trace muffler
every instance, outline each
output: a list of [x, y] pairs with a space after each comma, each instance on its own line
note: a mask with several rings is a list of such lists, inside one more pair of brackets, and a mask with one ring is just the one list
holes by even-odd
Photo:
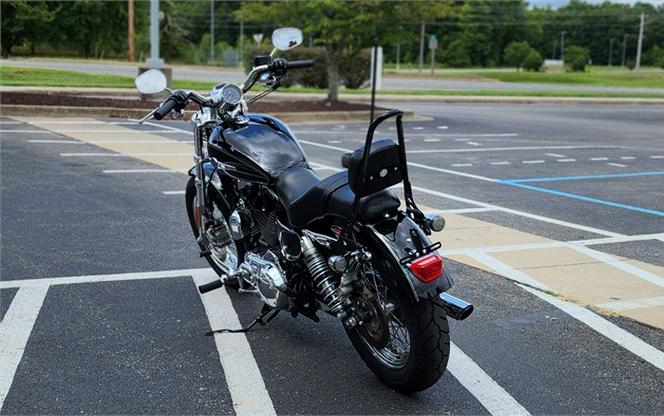
[[471, 315], [474, 309], [473, 305], [465, 301], [444, 292], [439, 295], [441, 299], [447, 315], [452, 318], [460, 321], [465, 319]]

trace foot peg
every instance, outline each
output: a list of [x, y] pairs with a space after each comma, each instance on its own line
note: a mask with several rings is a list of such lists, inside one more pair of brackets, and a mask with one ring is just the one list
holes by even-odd
[[198, 286], [198, 289], [201, 294], [204, 294], [211, 291], [222, 287], [223, 286], [223, 282], [219, 279], [208, 283]]

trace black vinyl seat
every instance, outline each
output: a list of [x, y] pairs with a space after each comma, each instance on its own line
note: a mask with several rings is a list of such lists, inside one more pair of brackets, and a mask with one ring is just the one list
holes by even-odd
[[[294, 167], [282, 173], [278, 178], [277, 185], [278, 197], [285, 208], [291, 225], [297, 227], [303, 227], [315, 219], [328, 215], [344, 218], [352, 218], [352, 208], [355, 196], [349, 185], [348, 172], [342, 171], [320, 180], [316, 174], [310, 169], [302, 167]], [[386, 213], [391, 213], [398, 209], [400, 202], [397, 196], [387, 188], [360, 199], [359, 212], [360, 219], [370, 222], [374, 222], [380, 219]]]

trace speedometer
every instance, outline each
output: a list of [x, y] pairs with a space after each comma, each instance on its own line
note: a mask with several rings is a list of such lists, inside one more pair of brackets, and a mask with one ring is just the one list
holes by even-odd
[[224, 102], [231, 105], [235, 105], [239, 104], [242, 99], [242, 91], [240, 87], [236, 85], [232, 84], [226, 84], [221, 90], [221, 95]]

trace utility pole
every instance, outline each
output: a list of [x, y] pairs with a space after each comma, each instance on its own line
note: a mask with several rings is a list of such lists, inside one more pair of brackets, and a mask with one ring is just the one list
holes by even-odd
[[240, 39], [239, 52], [240, 50], [239, 57], [239, 63], [240, 67], [242, 65], [244, 50], [243, 40], [244, 36], [244, 24], [242, 18], [240, 21]]
[[149, 68], [164, 68], [164, 63], [163, 59], [159, 58], [159, 0], [150, 0], [150, 34], [151, 54], [150, 58], [146, 62], [146, 66]]
[[561, 60], [563, 63], [564, 65], [564, 37], [566, 32], [565, 31], [561, 31], [561, 47], [560, 45], [561, 51]]
[[623, 47], [621, 61], [621, 67], [625, 67], [626, 49], [627, 39], [628, 35], [626, 33], [623, 38]]
[[634, 69], [635, 71], [639, 70], [641, 58], [642, 44], [644, 32], [645, 15], [642, 11], [640, 18], [640, 25], [638, 42], [637, 47], [637, 52], [636, 61]]
[[612, 65], [613, 47], [614, 42], [614, 38], [611, 38], [610, 41], [609, 53], [608, 62], [608, 66], [611, 67]]
[[400, 43], [397, 43], [396, 50], [396, 71], [398, 72], [400, 68]]
[[215, 39], [214, 16], [214, 0], [210, 0], [210, 62], [213, 62], [215, 58]]
[[128, 0], [128, 11], [127, 16], [128, 14], [128, 60], [132, 63], [135, 59], [135, 41], [134, 18], [134, 0]]
[[419, 72], [421, 75], [423, 67], [424, 51], [424, 44], [425, 28], [425, 24], [423, 21], [421, 24], [420, 42], [419, 59]]

